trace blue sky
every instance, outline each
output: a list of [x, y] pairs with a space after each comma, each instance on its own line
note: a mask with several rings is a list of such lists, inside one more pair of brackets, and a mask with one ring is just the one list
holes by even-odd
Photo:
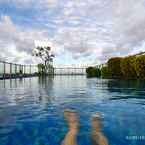
[[50, 45], [56, 57], [54, 61], [55, 65], [92, 65], [106, 62], [108, 58], [115, 56], [124, 56], [130, 54], [136, 53], [141, 51], [145, 51], [145, 45], [144, 41], [145, 35], [145, 0], [102, 0], [39, 0], [0, 0], [0, 52], [1, 50], [0, 59], [3, 60], [20, 63], [36, 63], [41, 61], [33, 57], [32, 56], [32, 52], [36, 45]]

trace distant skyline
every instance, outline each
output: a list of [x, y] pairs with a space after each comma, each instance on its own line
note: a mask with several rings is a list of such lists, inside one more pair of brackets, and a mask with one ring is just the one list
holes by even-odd
[[32, 52], [35, 47], [39, 45], [45, 46], [50, 45], [55, 56], [54, 62], [56, 66], [63, 65], [83, 65], [85, 64], [92, 65], [106, 62], [108, 58], [116, 56], [123, 56], [140, 52], [145, 50], [145, 0], [72, 0], [4, 0], [0, 0], [0, 59], [12, 62], [19, 63], [28, 64], [40, 62], [40, 60], [32, 56]]

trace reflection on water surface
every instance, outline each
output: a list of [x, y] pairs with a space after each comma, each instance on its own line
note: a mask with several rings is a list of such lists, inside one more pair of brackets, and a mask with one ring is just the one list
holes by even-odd
[[78, 133], [77, 140], [79, 145], [91, 145], [90, 133], [91, 131], [91, 117], [98, 112], [103, 115], [103, 131], [108, 140], [111, 145], [141, 145], [145, 144], [145, 140], [141, 139], [132, 139], [131, 136], [145, 136], [145, 129], [144, 125], [145, 115], [145, 82], [141, 81], [129, 80], [131, 81], [115, 80], [88, 79], [83, 76], [57, 76], [59, 77], [48, 78], [30, 78], [11, 80], [1, 80], [0, 83], [0, 141], [1, 145], [59, 145], [63, 139], [68, 130], [68, 126], [64, 118], [63, 113], [66, 108], [74, 109], [80, 114], [80, 129]]

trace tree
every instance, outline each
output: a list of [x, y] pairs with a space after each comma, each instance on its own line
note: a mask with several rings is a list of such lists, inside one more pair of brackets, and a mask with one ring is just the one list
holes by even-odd
[[38, 71], [39, 75], [43, 75], [45, 71], [45, 65], [41, 63], [37, 65], [38, 69]]
[[141, 56], [137, 56], [136, 59], [135, 67], [136, 71], [138, 77], [142, 79], [145, 79], [145, 55], [139, 55]]
[[122, 73], [124, 78], [137, 78], [136, 69], [135, 71], [136, 57], [134, 56], [127, 56], [129, 57], [124, 57], [121, 61], [121, 65], [120, 63]]
[[95, 67], [89, 67], [86, 69], [87, 77], [100, 77], [101, 76], [101, 72], [100, 69], [99, 69]]
[[108, 60], [108, 67], [110, 74], [112, 78], [120, 78], [122, 75], [120, 64], [122, 59], [123, 58], [117, 57], [113, 58], [112, 58]]
[[105, 79], [106, 79], [110, 78], [110, 74], [109, 70], [107, 66], [105, 66], [101, 68], [101, 77]]
[[49, 47], [39, 47], [39, 46], [35, 48], [33, 55], [37, 57], [41, 58], [42, 62], [43, 61], [45, 68], [45, 73], [52, 73], [52, 70], [51, 70], [53, 67], [53, 58], [55, 57], [54, 54], [51, 53], [51, 47], [47, 46]]

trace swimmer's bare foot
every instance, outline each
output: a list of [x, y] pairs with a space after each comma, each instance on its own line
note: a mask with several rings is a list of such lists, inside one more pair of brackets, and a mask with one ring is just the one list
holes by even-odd
[[77, 145], [77, 142], [76, 139], [77, 141], [76, 137], [77, 139], [76, 135], [77, 137], [79, 123], [77, 122], [79, 122], [78, 119], [78, 115], [76, 111], [68, 109], [67, 108], [64, 112], [64, 116], [66, 120], [68, 123], [69, 129], [62, 143], [62, 145]]
[[98, 113], [96, 114], [92, 117], [92, 131], [91, 136], [93, 145], [108, 145], [108, 141], [106, 137], [104, 135], [102, 131], [102, 127], [101, 122], [102, 124], [101, 119], [101, 114]]
[[69, 126], [69, 130], [78, 130], [79, 123], [78, 119], [78, 115], [76, 111], [70, 109], [66, 109], [64, 112], [64, 116], [66, 120], [67, 121]]

